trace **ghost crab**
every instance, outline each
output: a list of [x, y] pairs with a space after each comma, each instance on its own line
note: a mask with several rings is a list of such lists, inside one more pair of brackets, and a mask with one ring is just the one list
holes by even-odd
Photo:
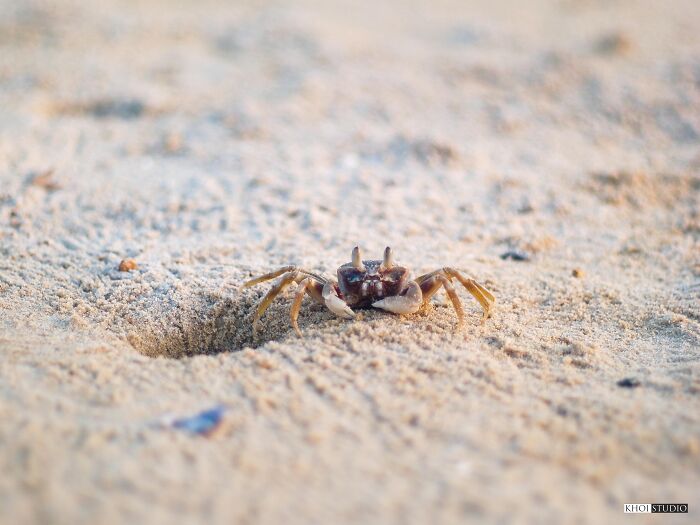
[[243, 289], [279, 277], [280, 278], [264, 297], [255, 311], [253, 323], [254, 331], [258, 331], [260, 318], [277, 296], [295, 281], [298, 285], [290, 311], [291, 324], [298, 335], [302, 336], [297, 321], [303, 298], [306, 293], [315, 301], [325, 306], [338, 317], [349, 319], [355, 317], [354, 309], [378, 308], [397, 314], [412, 314], [428, 303], [430, 299], [440, 288], [444, 288], [457, 314], [459, 327], [463, 324], [464, 314], [460, 300], [451, 281], [455, 279], [479, 302], [483, 310], [483, 321], [489, 317], [495, 300], [494, 296], [475, 280], [463, 276], [454, 268], [444, 267], [410, 280], [410, 269], [394, 264], [391, 247], [385, 249], [383, 260], [362, 260], [359, 247], [355, 247], [352, 252], [352, 261], [337, 268], [337, 282], [295, 266], [285, 266], [277, 270], [252, 279], [243, 284]]

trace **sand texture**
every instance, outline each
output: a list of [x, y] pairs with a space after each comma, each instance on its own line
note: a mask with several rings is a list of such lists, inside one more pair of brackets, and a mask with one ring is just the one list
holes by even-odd
[[[700, 523], [700, 1], [595, 0], [434, 2], [221, 2], [0, 0], [0, 524], [289, 524], [616, 523], [626, 502], [682, 502], [691, 504], [688, 516], [634, 516], [634, 523]], [[250, 318], [268, 286], [239, 289], [246, 279], [290, 263], [332, 277], [356, 243], [373, 259], [391, 244], [397, 260], [419, 274], [448, 264], [479, 280], [497, 296], [496, 312], [481, 325], [479, 305], [460, 287], [467, 322], [461, 330], [443, 292], [417, 314], [401, 317], [371, 310], [348, 322], [306, 299], [298, 322], [306, 336], [299, 340], [288, 323], [294, 286], [267, 311], [255, 338]], [[171, 427], [170, 422], [219, 405], [227, 408], [223, 421], [207, 438]], [[501, 258], [510, 251], [527, 259]]]

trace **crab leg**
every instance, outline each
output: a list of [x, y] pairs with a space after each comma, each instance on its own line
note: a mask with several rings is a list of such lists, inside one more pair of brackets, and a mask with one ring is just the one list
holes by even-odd
[[437, 275], [435, 278], [441, 283], [445, 290], [457, 314], [458, 319], [458, 323], [461, 327], [464, 321], [464, 315], [460, 300], [450, 280], [446, 277], [442, 275]]
[[421, 288], [419, 284], [415, 281], [410, 281], [407, 286], [405, 294], [396, 296], [390, 296], [372, 303], [373, 307], [382, 309], [399, 314], [409, 314], [418, 311], [422, 305], [423, 299]]
[[420, 276], [416, 278], [415, 279], [415, 283], [416, 282], [420, 285], [425, 282], [439, 274], [443, 274], [444, 275], [445, 273], [443, 268], [436, 270]]
[[295, 272], [290, 272], [285, 275], [270, 289], [256, 309], [253, 322], [254, 331], [257, 332], [259, 324], [259, 319], [274, 300], [279, 294], [300, 276], [299, 272], [293, 271]]
[[247, 281], [242, 285], [242, 288], [247, 288], [255, 285], [275, 278], [283, 274], [291, 271], [296, 270], [295, 266], [286, 266], [279, 269], [257, 277]]
[[324, 283], [316, 281], [312, 276], [307, 279], [309, 283], [306, 288], [306, 292], [313, 300], [322, 305], [326, 305], [322, 294]]
[[426, 304], [435, 293], [443, 286], [455, 310], [458, 317], [459, 326], [463, 324], [464, 316], [462, 305], [449, 277], [442, 273], [442, 271], [432, 272], [432, 276], [428, 278], [422, 277], [420, 286], [423, 292], [423, 304]]
[[322, 295], [323, 286], [315, 281], [310, 277], [308, 277], [302, 280], [297, 289], [295, 295], [290, 311], [290, 315], [291, 323], [298, 336], [302, 338], [302, 333], [298, 326], [297, 320], [305, 293], [311, 296], [315, 300], [325, 305]]
[[415, 279], [415, 282], [417, 282], [421, 288], [422, 292], [423, 304], [427, 304], [432, 297], [443, 285], [441, 281], [436, 278], [437, 274], [436, 272], [432, 272], [435, 274], [430, 277], [422, 276]]
[[259, 276], [248, 281], [243, 284], [241, 288], [247, 288], [255, 285], [275, 278], [287, 272], [297, 272], [312, 277], [322, 283], [327, 281], [319, 275], [315, 274], [292, 265], [289, 265], [263, 275]]
[[298, 326], [298, 322], [297, 321], [303, 298], [306, 292], [307, 287], [310, 283], [310, 279], [307, 277], [300, 283], [297, 289], [290, 311], [290, 317], [291, 323], [295, 331], [299, 337], [302, 337], [302, 333]]
[[[495, 297], [479, 283], [473, 279], [464, 277], [455, 269], [449, 267], [445, 267], [415, 278], [415, 281], [420, 284], [424, 295], [424, 302], [427, 302], [432, 295], [437, 292], [441, 284], [444, 286], [444, 283], [439, 284], [437, 278], [441, 276], [449, 281], [453, 278], [457, 279], [481, 305], [484, 312], [483, 321], [490, 316]], [[452, 301], [452, 296], [447, 286], [445, 286], [446, 291]], [[455, 289], [451, 286], [453, 294]], [[457, 306], [454, 308], [458, 310]], [[453, 299], [453, 305], [455, 304]]]
[[443, 269], [447, 275], [454, 277], [460, 282], [481, 305], [484, 311], [483, 320], [487, 319], [490, 315], [493, 304], [495, 301], [495, 297], [481, 285], [473, 279], [464, 277], [457, 271], [451, 268], [447, 267]]
[[272, 287], [263, 298], [256, 310], [253, 320], [254, 333], [259, 330], [259, 320], [270, 305], [282, 291], [283, 291], [293, 282], [301, 283], [296, 293], [290, 312], [291, 323], [296, 332], [301, 336], [297, 321], [304, 293], [306, 293], [317, 302], [325, 305], [338, 315], [348, 318], [355, 315], [337, 295], [334, 287], [332, 291], [333, 297], [326, 299], [324, 292], [324, 285], [333, 286], [329, 281], [321, 276], [295, 266], [290, 265], [252, 279], [243, 284], [242, 289], [282, 276]]

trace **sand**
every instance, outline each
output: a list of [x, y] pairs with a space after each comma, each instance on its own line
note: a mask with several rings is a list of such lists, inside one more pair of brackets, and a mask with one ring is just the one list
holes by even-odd
[[[669, 524], [698, 522], [700, 514], [700, 147], [700, 4], [693, 0], [666, 2], [535, 1], [250, 3], [2, 0], [0, 4], [0, 480], [1, 524], [230, 523], [288, 524], [411, 523], [613, 523], [623, 519], [623, 502], [689, 502], [690, 514], [669, 517]], [[307, 300], [299, 320], [306, 337], [297, 339], [287, 320], [293, 292], [279, 299], [263, 317], [259, 338], [251, 332], [251, 315], [268, 286], [240, 290], [243, 280], [289, 263], [331, 276], [357, 243], [369, 259], [391, 244], [398, 262], [420, 274], [448, 264], [481, 281], [499, 300], [493, 318], [481, 325], [478, 304], [460, 289], [468, 320], [461, 330], [443, 293], [424, 311], [403, 317], [368, 310], [352, 322], [339, 319]], [[167, 422], [219, 405], [226, 407], [224, 420], [208, 438], [172, 428]], [[661, 523], [657, 516], [637, 515], [634, 523]], [[123, 259], [134, 259], [137, 269], [118, 271]], [[512, 250], [528, 260], [500, 257]]]

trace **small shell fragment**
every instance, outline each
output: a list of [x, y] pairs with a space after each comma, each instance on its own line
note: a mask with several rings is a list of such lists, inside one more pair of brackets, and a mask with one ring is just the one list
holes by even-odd
[[118, 269], [121, 272], [126, 272], [130, 271], [135, 270], [139, 267], [138, 266], [135, 260], [127, 258], [128, 259], [123, 259], [120, 263]]

